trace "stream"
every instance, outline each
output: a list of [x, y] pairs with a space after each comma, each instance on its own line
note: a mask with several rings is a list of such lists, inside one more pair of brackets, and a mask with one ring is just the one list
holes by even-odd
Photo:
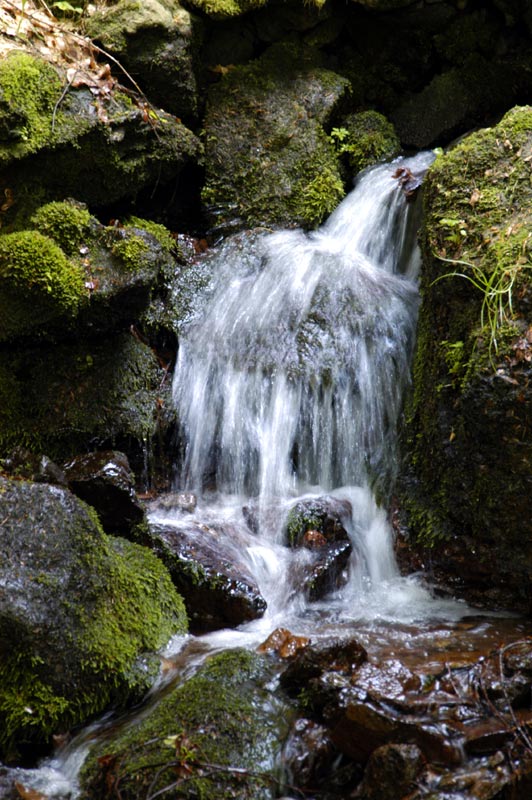
[[[423, 152], [415, 157], [379, 166], [363, 174], [352, 191], [320, 229], [310, 233], [294, 230], [231, 237], [211, 257], [212, 277], [181, 335], [172, 393], [182, 425], [183, 454], [175, 489], [194, 493], [199, 500], [194, 511], [169, 511], [155, 501], [148, 512], [152, 523], [217, 531], [217, 545], [252, 575], [267, 605], [264, 615], [238, 627], [174, 639], [165, 651], [165, 683], [190, 676], [208, 655], [235, 646], [256, 649], [278, 627], [316, 642], [357, 637], [374, 663], [397, 661], [422, 678], [439, 673], [448, 666], [472, 664], [495, 647], [526, 634], [522, 620], [479, 612], [452, 598], [436, 596], [420, 575], [401, 577], [394, 555], [392, 529], [385, 509], [398, 468], [397, 426], [409, 380], [419, 299], [416, 285], [421, 261], [416, 242], [419, 203], [407, 201], [393, 172], [399, 165], [421, 176], [435, 156]], [[301, 588], [312, 553], [305, 547], [286, 547], [286, 523], [294, 506], [324, 499], [341, 509], [341, 520], [352, 550], [331, 591], [313, 600]], [[69, 797], [88, 746], [112, 723], [104, 720], [84, 731], [32, 774], [24, 772], [24, 784], [51, 797]]]

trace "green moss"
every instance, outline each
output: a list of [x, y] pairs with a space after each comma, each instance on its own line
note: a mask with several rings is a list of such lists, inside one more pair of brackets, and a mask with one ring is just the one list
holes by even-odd
[[[83, 667], [93, 675], [101, 674], [107, 688], [109, 702], [138, 655], [142, 653], [159, 650], [174, 634], [184, 634], [187, 630], [187, 617], [182, 599], [176, 592], [167, 569], [148, 548], [118, 538], [111, 538], [105, 575], [105, 592], [88, 618], [83, 633], [85, 656]], [[145, 678], [141, 675], [140, 685], [145, 688]], [[130, 683], [126, 690], [132, 691]]]
[[306, 185], [299, 187], [292, 197], [290, 203], [296, 217], [303, 220], [305, 225], [311, 228], [316, 226], [335, 209], [345, 194], [343, 183], [338, 173], [325, 166], [322, 171], [311, 179]]
[[132, 216], [127, 219], [125, 223], [127, 227], [138, 228], [146, 231], [155, 237], [163, 250], [168, 253], [172, 252], [176, 247], [176, 243], [174, 239], [167, 228], [163, 225], [150, 220], [139, 218], [135, 216]]
[[290, 547], [294, 547], [300, 544], [302, 538], [306, 531], [313, 530], [319, 530], [322, 525], [322, 518], [310, 511], [302, 513], [300, 509], [296, 506], [289, 511], [286, 523], [286, 534], [287, 542]]
[[52, 239], [68, 256], [78, 251], [80, 244], [90, 235], [91, 216], [86, 208], [72, 201], [59, 202], [55, 201], [47, 204], [38, 209], [33, 215], [30, 221], [31, 227]]
[[344, 121], [342, 127], [333, 128], [330, 135], [336, 150], [347, 161], [350, 171], [355, 175], [363, 169], [378, 162], [392, 159], [400, 153], [400, 143], [393, 125], [381, 114], [375, 111], [364, 111], [347, 117]]
[[127, 232], [130, 234], [125, 237], [120, 239], [113, 244], [111, 252], [119, 259], [124, 269], [133, 272], [142, 269], [146, 263], [149, 252], [149, 247], [142, 237], [131, 232]]
[[173, 635], [187, 631], [187, 618], [181, 598], [177, 595], [166, 569], [149, 549], [104, 535], [95, 512], [67, 492], [20, 481], [0, 481], [5, 509], [10, 511], [4, 522], [3, 569], [8, 582], [25, 585], [23, 611], [15, 605], [0, 617], [0, 752], [3, 757], [50, 743], [52, 735], [78, 725], [110, 706], [121, 707], [140, 700], [155, 680], [160, 666], [156, 653]]
[[0, 295], [0, 341], [11, 339], [18, 335], [29, 332], [60, 316], [74, 314], [85, 296], [83, 271], [69, 262], [63, 251], [48, 237], [36, 231], [24, 231], [0, 236], [0, 280], [2, 288]]
[[0, 64], [0, 131], [4, 134], [0, 138], [0, 165], [9, 161], [13, 158], [19, 158], [35, 151], [51, 138], [52, 134], [51, 118], [54, 107], [59, 99], [62, 89], [61, 82], [57, 73], [49, 64], [34, 58], [26, 53], [13, 51]]
[[[126, 730], [109, 745], [101, 747], [91, 754], [81, 773], [82, 797], [104, 796], [107, 777], [105, 763], [111, 764], [114, 775], [120, 776], [120, 790], [123, 800], [132, 800], [146, 794], [147, 790], [160, 790], [176, 781], [175, 760], [186, 766], [179, 782], [179, 796], [209, 800], [228, 800], [232, 798], [255, 800], [271, 797], [273, 755], [279, 744], [278, 738], [286, 725], [266, 690], [258, 684], [265, 682], [265, 661], [256, 654], [241, 650], [232, 650], [211, 657], [193, 678], [164, 697], [142, 722]], [[219, 768], [209, 769], [208, 764], [216, 764]]]

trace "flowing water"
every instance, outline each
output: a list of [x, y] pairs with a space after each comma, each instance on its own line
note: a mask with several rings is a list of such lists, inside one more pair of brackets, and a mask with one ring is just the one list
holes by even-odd
[[[208, 653], [236, 645], [255, 647], [280, 625], [312, 639], [356, 636], [376, 658], [400, 654], [403, 662], [429, 671], [445, 657], [446, 644], [474, 658], [500, 641], [515, 636], [518, 624], [473, 616], [464, 603], [435, 598], [417, 577], [401, 578], [394, 556], [392, 533], [385, 508], [380, 507], [375, 497], [388, 498], [397, 469], [396, 436], [398, 419], [409, 379], [418, 304], [417, 281], [420, 259], [416, 241], [418, 204], [407, 202], [393, 174], [399, 163], [417, 175], [426, 169], [434, 156], [429, 153], [378, 167], [363, 175], [350, 195], [317, 232], [295, 230], [234, 237], [209, 256], [210, 280], [182, 332], [172, 392], [182, 426], [183, 456], [176, 488], [197, 493], [198, 505], [193, 515], [154, 508], [151, 520], [177, 526], [216, 527], [221, 547], [253, 575], [268, 606], [263, 617], [236, 628], [170, 642], [166, 656], [174, 661], [175, 673], [192, 672]], [[352, 543], [352, 554], [340, 587], [325, 598], [313, 603], [298, 589], [306, 551], [287, 548], [283, 541], [287, 514], [297, 501], [329, 496], [343, 508], [342, 522]], [[47, 787], [75, 774], [92, 734], [90, 730], [45, 767]], [[254, 524], [251, 529], [243, 508], [253, 509]]]

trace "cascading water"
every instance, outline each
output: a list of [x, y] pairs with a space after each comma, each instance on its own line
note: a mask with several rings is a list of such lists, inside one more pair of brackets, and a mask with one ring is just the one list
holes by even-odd
[[[293, 557], [280, 547], [287, 511], [298, 496], [333, 494], [349, 503], [353, 514], [343, 521], [355, 546], [348, 587], [342, 593], [344, 605], [360, 604], [368, 591], [398, 577], [388, 524], [367, 486], [377, 484], [386, 493], [394, 476], [396, 425], [409, 375], [418, 303], [416, 282], [420, 258], [416, 242], [415, 204], [408, 204], [394, 176], [394, 166], [381, 165], [362, 176], [358, 184], [321, 229], [308, 234], [296, 229], [229, 241], [216, 253], [204, 304], [181, 337], [173, 391], [186, 445], [179, 485], [209, 498], [210, 509], [220, 502], [237, 516], [246, 497], [252, 496], [257, 507], [258, 535], [240, 541], [272, 612], [288, 611], [282, 605], [294, 594], [288, 589]], [[434, 155], [425, 153], [400, 163], [417, 174], [427, 169]], [[397, 609], [397, 596], [389, 607]]]

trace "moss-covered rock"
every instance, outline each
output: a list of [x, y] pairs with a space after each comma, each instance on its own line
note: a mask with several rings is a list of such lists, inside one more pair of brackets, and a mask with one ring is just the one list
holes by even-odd
[[212, 226], [222, 230], [259, 225], [292, 225], [315, 226], [336, 206], [344, 193], [336, 153], [323, 127], [330, 124], [336, 111], [349, 93], [349, 82], [334, 73], [321, 67], [315, 51], [301, 49], [284, 44], [273, 46], [259, 59], [247, 65], [228, 70], [221, 81], [210, 90], [204, 129], [206, 180], [203, 197], [208, 218]]
[[331, 133], [331, 137], [338, 152], [343, 158], [348, 167], [350, 176], [355, 175], [363, 169], [379, 162], [391, 160], [400, 154], [400, 143], [393, 126], [382, 114], [371, 110], [349, 115], [342, 122], [341, 126], [334, 128]]
[[91, 342], [23, 347], [0, 351], [0, 392], [2, 396], [0, 411], [0, 454], [6, 456], [15, 446], [24, 445], [34, 452], [45, 452], [59, 462], [89, 449], [115, 445], [126, 453], [136, 469], [148, 453], [150, 439], [155, 435], [164, 395], [163, 379], [165, 374], [152, 350], [130, 334], [124, 333]]
[[436, 161], [427, 174], [425, 185], [425, 220], [422, 241], [424, 260], [421, 307], [413, 393], [407, 429], [410, 474], [402, 493], [413, 535], [425, 553], [433, 546], [430, 558], [438, 577], [474, 600], [530, 609], [530, 578], [532, 574], [531, 526], [532, 400], [532, 230], [530, 166], [532, 155], [532, 108], [519, 106], [507, 114], [495, 127], [474, 133]]
[[99, 7], [87, 21], [87, 33], [109, 52], [115, 55], [130, 73], [136, 76], [141, 87], [153, 102], [184, 119], [192, 120], [197, 117], [199, 106], [198, 84], [197, 75], [200, 71], [198, 56], [203, 34], [203, 22], [173, 0], [122, 0], [118, 3]]
[[[165, 695], [140, 723], [125, 729], [111, 741], [94, 748], [82, 770], [80, 780], [83, 800], [110, 796], [108, 787], [119, 783], [122, 800], [133, 800], [174, 784], [181, 798], [262, 800], [276, 795], [275, 757], [285, 736], [289, 717], [287, 710], [266, 686], [270, 677], [265, 657], [242, 650], [231, 650], [211, 657], [193, 678]], [[176, 762], [183, 768], [176, 773]]]
[[23, 334], [27, 334], [57, 318], [74, 315], [82, 301], [87, 299], [87, 292], [84, 286], [84, 271], [69, 261], [63, 251], [47, 236], [37, 231], [24, 231], [0, 236], [0, 343]]
[[138, 192], [146, 185], [174, 180], [186, 164], [197, 159], [200, 150], [198, 138], [173, 116], [142, 104], [111, 84], [103, 91], [97, 82], [92, 88], [83, 85], [65, 90], [66, 78], [58, 67], [24, 52], [9, 53], [0, 65], [0, 149], [0, 166], [4, 171], [3, 178], [11, 199], [8, 209], [2, 209], [2, 228], [25, 227], [32, 212], [48, 200], [62, 200], [66, 195], [96, 206], [104, 206]]
[[448, 141], [487, 116], [502, 112], [508, 105], [509, 99], [516, 94], [516, 86], [521, 82], [520, 75], [522, 68], [518, 63], [502, 63], [473, 52], [462, 65], [437, 74], [422, 91], [408, 96], [390, 116], [404, 145], [421, 148]]
[[53, 734], [63, 732], [112, 705], [123, 706], [139, 699], [148, 689], [158, 672], [159, 660], [154, 654], [172, 635], [186, 631], [185, 610], [162, 564], [146, 549], [121, 539], [108, 539], [102, 532], [94, 512], [65, 489], [0, 478], [1, 539], [2, 545], [0, 611], [0, 753], [8, 759], [20, 751], [34, 758], [41, 748], [49, 744]]

